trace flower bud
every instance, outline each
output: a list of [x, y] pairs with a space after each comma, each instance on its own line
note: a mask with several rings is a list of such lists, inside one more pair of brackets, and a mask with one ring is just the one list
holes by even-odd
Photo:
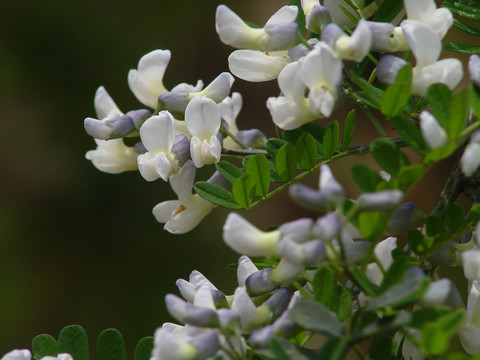
[[272, 281], [270, 277], [272, 272], [272, 268], [264, 268], [252, 274], [246, 278], [245, 283], [246, 288], [248, 293], [252, 296], [258, 296], [270, 292], [279, 287], [279, 285], [273, 281]]
[[312, 238], [312, 232], [313, 220], [309, 218], [304, 218], [296, 220], [281, 225], [278, 229], [283, 236], [288, 236], [291, 240], [295, 242], [300, 243]]
[[288, 289], [284, 287], [280, 287], [282, 288], [277, 289], [262, 306], [264, 305], [268, 306], [268, 307], [273, 314], [273, 320], [277, 319], [287, 308], [291, 298], [291, 295]]
[[24, 350], [15, 349], [17, 350], [13, 350], [6, 354], [0, 359], [3, 360], [30, 360], [31, 358], [31, 354], [29, 350], [23, 349]]
[[187, 161], [190, 155], [190, 144], [187, 137], [182, 134], [178, 134], [180, 135], [176, 135], [174, 143], [171, 150], [175, 155], [181, 166]]
[[372, 35], [372, 41], [371, 50], [376, 51], [389, 52], [393, 52], [394, 48], [394, 45], [392, 41], [392, 35], [394, 30], [394, 26], [390, 23], [370, 21], [366, 21], [366, 23], [369, 28]]
[[331, 23], [332, 21], [331, 17], [327, 9], [323, 6], [319, 4], [315, 4], [310, 11], [306, 16], [306, 28], [314, 33], [321, 34], [327, 25]]
[[202, 91], [189, 93], [187, 97], [190, 99], [192, 99], [197, 96], [203, 96], [211, 99], [217, 104], [227, 97], [230, 92], [231, 87], [234, 81], [234, 77], [228, 72], [224, 72], [219, 75], [204, 89]]
[[283, 258], [279, 263], [277, 267], [272, 271], [270, 278], [275, 282], [281, 284], [288, 284], [294, 280], [297, 276], [305, 270], [305, 266], [296, 264], [290, 262]]
[[406, 61], [390, 54], [385, 54], [380, 57], [377, 67], [377, 73], [378, 79], [382, 82], [386, 84], [391, 84], [395, 82], [397, 75], [401, 68], [407, 64]]
[[339, 216], [336, 212], [332, 212], [322, 217], [318, 218], [314, 225], [313, 230], [314, 236], [326, 242], [330, 242], [333, 238], [337, 237], [340, 231], [341, 227], [341, 222]]
[[448, 141], [447, 135], [445, 131], [432, 114], [427, 111], [423, 111], [420, 114], [420, 127], [424, 138], [428, 145], [433, 149], [446, 145]]
[[402, 204], [395, 210], [390, 219], [387, 225], [387, 234], [395, 236], [404, 233], [414, 228], [419, 224], [425, 219], [425, 215], [418, 208], [413, 202], [409, 202]]
[[327, 197], [319, 192], [301, 183], [295, 183], [290, 186], [288, 191], [290, 196], [294, 202], [303, 207], [309, 210], [320, 212], [324, 211], [329, 203]]
[[267, 24], [264, 28], [269, 37], [268, 43], [267, 47], [269, 51], [273, 51], [282, 50], [288, 49], [296, 45], [298, 36], [298, 32], [299, 28], [297, 23], [293, 22], [284, 22], [286, 23]]
[[245, 282], [248, 277], [253, 274], [259, 271], [258, 269], [250, 259], [250, 258], [244, 255], [243, 255], [239, 258], [238, 262], [237, 275], [237, 279], [239, 286], [245, 286]]
[[403, 196], [403, 192], [399, 190], [386, 190], [378, 192], [362, 194], [357, 200], [357, 204], [360, 209], [367, 210], [389, 210], [397, 205], [402, 200]]
[[240, 141], [242, 143], [251, 148], [258, 149], [264, 149], [266, 143], [268, 139], [260, 130], [256, 129], [251, 129], [249, 130], [241, 130], [237, 132], [236, 136]]
[[468, 64], [468, 69], [470, 77], [473, 82], [474, 85], [478, 88], [480, 88], [480, 57], [475, 54], [470, 57]]
[[177, 296], [172, 294], [166, 294], [165, 301], [168, 312], [176, 319], [180, 322], [202, 327], [213, 327], [218, 326], [218, 318], [214, 309], [193, 305], [186, 302]]
[[134, 125], [139, 130], [141, 126], [150, 116], [151, 118], [152, 114], [149, 110], [144, 109], [140, 109], [138, 110], [133, 110], [126, 113], [126, 116], [128, 116], [131, 118]]
[[268, 256], [277, 254], [277, 249], [281, 233], [278, 231], [264, 232], [259, 230], [239, 215], [235, 213], [230, 213], [227, 218], [223, 228], [223, 239], [230, 247], [239, 253], [249, 256]]
[[126, 115], [122, 115], [109, 119], [99, 120], [92, 118], [86, 118], [84, 122], [84, 127], [88, 135], [101, 140], [105, 140], [119, 138], [129, 135], [135, 128], [133, 123], [131, 117]]
[[470, 176], [474, 174], [480, 165], [480, 143], [471, 141], [466, 147], [461, 157], [460, 163], [462, 171], [466, 176]]

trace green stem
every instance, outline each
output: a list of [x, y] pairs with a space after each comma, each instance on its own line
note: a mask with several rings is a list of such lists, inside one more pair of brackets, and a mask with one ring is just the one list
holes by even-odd
[[223, 155], [242, 156], [261, 154], [267, 155], [267, 153], [265, 150], [249, 148], [250, 149], [231, 149], [223, 148], [222, 153]]
[[441, 193], [433, 207], [430, 215], [440, 216], [442, 212], [446, 205], [454, 201], [459, 196], [463, 189], [463, 175], [460, 168], [458, 161], [452, 170], [448, 179]]
[[352, 348], [356, 354], [357, 354], [360, 359], [364, 360], [368, 359], [367, 358], [360, 349], [357, 345], [353, 345]]
[[460, 135], [460, 137], [463, 137], [468, 135], [476, 129], [480, 127], [480, 121], [478, 121], [465, 128], [463, 131]]
[[229, 137], [233, 139], [238, 145], [245, 149], [249, 149], [250, 148], [246, 145], [231, 132], [229, 130], [227, 127], [222, 126], [221, 131], [222, 132], [226, 133]]
[[[349, 148], [345, 151], [332, 156], [331, 158], [320, 162], [314, 165], [312, 169], [299, 174], [290, 181], [280, 186], [260, 199], [252, 203], [248, 210], [258, 205], [262, 202], [274, 196], [290, 186], [292, 184], [301, 180], [309, 175], [322, 166], [338, 159], [349, 156], [354, 155], [360, 155], [365, 154], [370, 152], [370, 145], [362, 145], [360, 146], [353, 146]], [[408, 146], [407, 145], [404, 140], [400, 138], [389, 139], [400, 147]]]
[[383, 128], [378, 120], [373, 114], [368, 107], [364, 106], [360, 106], [363, 111], [371, 121], [378, 131], [382, 137], [387, 137], [387, 133], [386, 132]]

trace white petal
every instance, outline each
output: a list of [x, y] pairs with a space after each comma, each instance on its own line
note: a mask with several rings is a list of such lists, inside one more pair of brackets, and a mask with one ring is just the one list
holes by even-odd
[[436, 3], [432, 0], [404, 0], [404, 4], [408, 19], [413, 20], [421, 21], [427, 15], [432, 15], [436, 8]]
[[144, 122], [140, 129], [140, 136], [143, 144], [148, 151], [154, 154], [162, 152], [168, 155], [172, 148], [176, 134], [175, 125], [173, 117], [168, 111], [161, 111], [158, 116], [153, 116]]
[[297, 128], [304, 124], [312, 121], [318, 118], [318, 115], [313, 114], [308, 104], [305, 100], [300, 103], [297, 103], [285, 97], [279, 97], [277, 98], [269, 98], [267, 101], [267, 107], [271, 114], [273, 122], [282, 129], [289, 130]]
[[298, 7], [296, 6], [290, 6], [286, 5], [281, 8], [273, 15], [270, 18], [265, 25], [265, 26], [269, 25], [285, 23], [291, 22], [295, 22], [298, 12]]
[[423, 137], [431, 148], [434, 149], [446, 145], [448, 138], [446, 133], [440, 125], [434, 116], [427, 111], [423, 111], [420, 115], [420, 125]]
[[168, 181], [169, 176], [172, 174], [172, 171], [175, 171], [174, 166], [173, 166], [171, 161], [165, 155], [165, 153], [160, 153], [155, 156], [155, 163], [154, 165], [157, 172], [164, 181]]
[[333, 52], [328, 46], [320, 42], [311, 53], [307, 55], [301, 65], [299, 72], [300, 77], [310, 90], [325, 87], [331, 91], [335, 91], [342, 78], [342, 62]]
[[[392, 250], [396, 248], [396, 243], [397, 239], [393, 237], [389, 237], [376, 245], [374, 250], [375, 254], [381, 263], [384, 270], [388, 270], [389, 267], [393, 261], [392, 255], [391, 254]], [[380, 268], [376, 263], [372, 263], [366, 266], [365, 273], [368, 279], [373, 283], [379, 286], [383, 280], [383, 273]]]
[[[467, 145], [462, 155], [461, 160], [461, 167], [462, 171], [466, 176], [470, 176], [476, 171], [480, 164], [480, 144], [475, 142], [476, 143], [471, 143]], [[480, 282], [480, 276], [479, 279]]]
[[[350, 9], [349, 5], [343, 0], [325, 0], [323, 4], [327, 9], [331, 16], [333, 22], [341, 27], [347, 26], [352, 27], [356, 24], [343, 12], [339, 5], [340, 5], [347, 9]], [[352, 11], [350, 13], [355, 16]]]
[[283, 284], [291, 282], [298, 275], [305, 270], [305, 266], [303, 265], [294, 264], [284, 259], [282, 259], [279, 263], [277, 267], [272, 271], [270, 278], [274, 281], [278, 283]]
[[152, 211], [154, 216], [158, 222], [163, 223], [165, 223], [171, 219], [173, 213], [179, 208], [181, 204], [180, 201], [176, 200], [169, 200], [160, 203], [155, 206]]
[[288, 56], [273, 56], [261, 51], [251, 50], [239, 50], [232, 52], [228, 59], [230, 71], [236, 76], [246, 81], [257, 82], [268, 81], [277, 78], [280, 72], [289, 62]]
[[209, 279], [200, 272], [196, 270], [194, 270], [190, 273], [189, 277], [189, 281], [197, 288], [199, 288], [206, 285], [212, 290], [218, 290], [210, 281]]
[[155, 157], [154, 155], [150, 153], [145, 153], [147, 154], [140, 154], [137, 158], [138, 169], [141, 175], [148, 181], [153, 181], [159, 178], [159, 175], [156, 169], [155, 162]]
[[202, 198], [197, 194], [191, 196], [191, 198], [188, 205], [185, 209], [178, 212], [166, 223], [165, 228], [168, 231], [172, 233], [181, 234], [185, 233], [191, 230], [197, 226], [203, 219], [207, 215], [216, 207], [206, 200]]
[[336, 101], [334, 93], [323, 86], [322, 88], [317, 88], [310, 90], [308, 98], [309, 102], [312, 112], [326, 117], [330, 116], [333, 110]]
[[128, 77], [128, 83], [131, 90], [141, 103], [154, 109], [156, 108], [158, 100], [158, 96], [167, 91], [166, 90], [163, 84], [163, 78], [165, 70], [170, 60], [171, 54], [169, 50], [154, 50], [141, 58], [138, 64], [138, 70], [130, 70]]
[[244, 255], [242, 255], [239, 259], [238, 263], [237, 274], [237, 279], [239, 286], [245, 286], [245, 282], [248, 277], [254, 273], [258, 271], [258, 269], [250, 259], [250, 258]]
[[254, 304], [248, 295], [244, 287], [238, 287], [235, 291], [233, 300], [232, 305], [232, 309], [239, 314], [241, 325], [244, 330], [249, 330], [255, 328], [260, 324], [262, 320], [259, 316], [256, 308]]
[[194, 97], [189, 103], [185, 111], [185, 121], [187, 128], [192, 135], [197, 137], [201, 140], [209, 140], [212, 135], [216, 135], [219, 130], [221, 121], [218, 106], [213, 100], [203, 97]]
[[177, 195], [180, 201], [184, 206], [188, 206], [190, 202], [192, 195], [192, 191], [193, 185], [195, 178], [196, 168], [193, 162], [188, 159], [183, 166], [177, 174], [173, 174], [170, 178], [170, 183], [172, 188]]
[[402, 22], [401, 26], [403, 33], [410, 48], [416, 59], [416, 67], [421, 69], [423, 67], [432, 64], [437, 61], [440, 55], [442, 48], [441, 42], [437, 35], [426, 25], [417, 21], [410, 20], [406, 20]]
[[216, 30], [219, 35], [221, 41], [226, 44], [238, 48], [244, 48], [259, 49], [260, 38], [265, 35], [265, 29], [254, 29], [250, 27], [236, 14], [225, 5], [221, 5], [217, 7], [216, 14]]
[[31, 358], [31, 354], [29, 350], [24, 349], [22, 350], [17, 349], [12, 351], [11, 351], [3, 356], [1, 359], [2, 360], [30, 360]]
[[94, 100], [94, 104], [97, 115], [99, 119], [103, 119], [112, 114], [117, 115], [121, 115], [123, 114], [117, 106], [104, 87], [100, 86], [97, 90], [95, 94]]
[[102, 140], [94, 139], [98, 146], [95, 150], [88, 151], [84, 157], [92, 162], [94, 166], [101, 171], [114, 174], [137, 169], [137, 154], [132, 147], [128, 147], [124, 144], [122, 139]]
[[193, 304], [197, 306], [208, 308], [215, 310], [216, 309], [213, 298], [212, 297], [212, 293], [210, 287], [207, 285], [199, 288], [196, 294]]
[[439, 61], [425, 67], [419, 71], [416, 70], [419, 70], [414, 68], [412, 84], [412, 94], [417, 95], [426, 96], [426, 93], [429, 86], [434, 83], [442, 83], [449, 87], [452, 91], [459, 83], [463, 76], [463, 67], [460, 60], [453, 58], [447, 58]]
[[230, 213], [227, 218], [223, 228], [223, 239], [231, 248], [241, 254], [244, 254], [248, 256], [267, 256], [277, 254], [278, 243], [281, 235], [279, 231], [265, 232], [259, 230], [239, 215], [235, 213]]
[[342, 36], [337, 40], [335, 45], [335, 49], [338, 55], [343, 59], [357, 62], [361, 62], [365, 57], [368, 53], [372, 44], [372, 34], [369, 27], [365, 21], [360, 21], [354, 31], [351, 37], [346, 36]]
[[231, 97], [227, 97], [218, 105], [221, 118], [227, 122], [230, 131], [235, 135], [238, 130], [236, 123], [236, 119], [242, 107], [243, 101], [241, 94], [237, 92], [234, 92]]

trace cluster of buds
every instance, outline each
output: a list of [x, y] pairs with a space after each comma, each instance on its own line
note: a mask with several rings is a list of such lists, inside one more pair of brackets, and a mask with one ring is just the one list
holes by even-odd
[[300, 298], [298, 293], [284, 287], [273, 290], [260, 297], [251, 294], [246, 287], [246, 281], [260, 272], [248, 257], [242, 256], [239, 260], [237, 272], [238, 285], [233, 295], [227, 296], [216, 288], [204, 275], [197, 271], [193, 271], [190, 275], [189, 280], [179, 279], [176, 283], [183, 298], [169, 293], [165, 299], [169, 313], [183, 325], [168, 323], [163, 324], [155, 333], [154, 347], [151, 358], [157, 360], [194, 359], [212, 359], [218, 356], [229, 358], [245, 358], [248, 346], [268, 351], [269, 340], [274, 336], [283, 336], [287, 338], [292, 336], [295, 326], [288, 315], [288, 309]]

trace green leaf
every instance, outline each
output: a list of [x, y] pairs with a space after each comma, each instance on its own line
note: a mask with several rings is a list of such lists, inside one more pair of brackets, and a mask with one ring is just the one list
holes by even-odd
[[448, 314], [452, 312], [452, 308], [445, 306], [437, 306], [431, 307], [421, 308], [415, 309], [412, 314], [412, 318], [411, 327], [418, 329], [421, 329], [425, 324], [434, 322], [442, 316]]
[[441, 354], [448, 349], [449, 345], [450, 339], [456, 332], [459, 327], [464, 323], [464, 310], [463, 310], [443, 315], [433, 323], [429, 323], [422, 327], [421, 338], [421, 343], [426, 351], [429, 355], [436, 356]]
[[381, 334], [373, 340], [369, 348], [368, 352], [370, 360], [390, 360], [393, 356], [396, 348], [394, 340], [390, 335], [386, 334]]
[[236, 201], [232, 193], [216, 185], [209, 183], [205, 181], [199, 181], [194, 186], [195, 191], [203, 198], [211, 202], [216, 205], [231, 209], [243, 209]]
[[465, 214], [462, 208], [459, 204], [453, 203], [448, 203], [445, 209], [444, 215], [445, 219], [445, 223], [447, 227], [450, 232], [455, 233], [459, 231], [463, 228], [465, 222], [464, 221]]
[[425, 227], [427, 236], [431, 237], [445, 232], [445, 228], [443, 222], [440, 217], [432, 215], [433, 216], [428, 216], [425, 222]]
[[397, 175], [399, 183], [402, 188], [407, 189], [413, 185], [420, 180], [426, 170], [424, 165], [420, 164], [415, 164], [413, 165], [405, 166], [400, 169]]
[[442, 5], [450, 10], [455, 14], [459, 15], [462, 17], [473, 20], [480, 20], [480, 9], [470, 6], [459, 1], [447, 1], [449, 0], [442, 2]]
[[223, 177], [228, 181], [233, 184], [233, 183], [237, 178], [242, 176], [245, 175], [243, 171], [238, 168], [234, 165], [229, 162], [223, 160], [216, 164], [216, 168]]
[[367, 166], [363, 164], [355, 164], [351, 169], [351, 175], [353, 179], [359, 188], [364, 192], [375, 192], [377, 186], [382, 180], [378, 173], [371, 169]]
[[467, 33], [474, 36], [480, 36], [480, 29], [474, 27], [458, 20], [454, 18], [453, 21], [454, 26]]
[[449, 121], [445, 129], [448, 135], [452, 139], [457, 139], [465, 127], [467, 120], [469, 109], [469, 93], [467, 87], [458, 92], [453, 96], [452, 101], [450, 106], [449, 117]]
[[[272, 350], [275, 359], [283, 360], [293, 360], [291, 359], [300, 360], [314, 360], [314, 354], [312, 351], [300, 346], [296, 346], [285, 339], [278, 337], [273, 337], [270, 341], [270, 347]], [[224, 360], [223, 356], [221, 360]]]
[[269, 158], [275, 159], [277, 153], [279, 149], [287, 143], [285, 140], [280, 139], [276, 138], [272, 138], [267, 141], [265, 147], [267, 154], [271, 157]]
[[402, 166], [409, 165], [409, 161], [406, 157], [394, 143], [384, 138], [379, 138], [371, 144], [370, 149], [373, 156], [376, 161], [385, 171], [394, 176], [396, 176], [398, 172]]
[[245, 173], [253, 177], [255, 181], [256, 185], [256, 196], [262, 197], [266, 195], [268, 192], [270, 184], [270, 173], [268, 161], [265, 155], [261, 154], [258, 154], [248, 159], [245, 166]]
[[320, 360], [324, 359], [333, 360], [341, 360], [348, 349], [348, 340], [344, 337], [330, 337], [327, 341], [322, 347], [317, 357]]
[[445, 128], [448, 126], [449, 120], [449, 113], [453, 95], [449, 88], [445, 85], [441, 83], [437, 83], [430, 86], [427, 90], [427, 99], [430, 105], [431, 110], [433, 114], [442, 127]]
[[385, 0], [379, 8], [375, 13], [372, 20], [376, 22], [391, 22], [399, 13], [403, 8], [403, 2], [396, 0]]
[[367, 296], [375, 296], [378, 292], [368, 278], [366, 277], [365, 272], [363, 268], [359, 266], [350, 266], [349, 270], [351, 274], [354, 278], [356, 283]]
[[412, 72], [412, 68], [409, 63], [401, 68], [397, 75], [396, 79], [394, 83], [388, 86], [384, 93], [380, 109], [382, 113], [388, 117], [392, 117], [397, 115], [402, 112], [407, 104], [410, 97], [411, 90]]
[[358, 221], [359, 229], [362, 235], [366, 240], [373, 241], [377, 240], [384, 234], [387, 221], [387, 218], [383, 212], [377, 211], [365, 211], [360, 213], [358, 217]]
[[392, 118], [391, 120], [395, 128], [398, 133], [407, 143], [410, 146], [422, 155], [426, 155], [430, 150], [423, 137], [421, 132], [416, 125], [405, 116], [400, 115]]
[[270, 176], [271, 182], [275, 182], [279, 183], [283, 182], [283, 181], [278, 175], [276, 171], [275, 163], [269, 160], [268, 163], [270, 172]]
[[328, 307], [330, 300], [333, 296], [334, 287], [336, 282], [333, 271], [327, 267], [319, 267], [315, 273], [313, 279], [313, 283], [314, 299]]
[[407, 325], [411, 322], [411, 317], [410, 313], [404, 310], [400, 310], [396, 316], [387, 316], [385, 313], [380, 320], [373, 312], [357, 311], [354, 321], [354, 326], [352, 326], [352, 340], [357, 341], [362, 340], [383, 334], [386, 334]]
[[295, 303], [295, 304], [289, 311], [291, 319], [298, 325], [305, 329], [329, 336], [339, 336], [344, 334], [344, 326], [338, 319], [333, 312], [323, 305], [317, 302], [310, 300], [302, 300]]
[[98, 360], [126, 360], [127, 356], [126, 355], [125, 345], [122, 336], [118, 330], [114, 329], [106, 329], [98, 336], [97, 341], [97, 356]]
[[58, 343], [57, 349], [58, 353], [68, 353], [76, 360], [88, 360], [89, 356], [89, 349], [87, 335], [85, 331], [81, 326], [77, 325], [71, 325], [62, 329], [59, 335], [57, 345]]
[[351, 110], [345, 119], [343, 130], [342, 142], [341, 143], [341, 150], [345, 152], [348, 148], [352, 140], [354, 134], [356, 122], [356, 114], [355, 110]]
[[421, 279], [409, 279], [401, 283], [394, 285], [378, 296], [372, 299], [366, 306], [366, 310], [374, 310], [388, 307], [397, 308], [412, 304], [414, 302], [420, 298], [426, 291], [430, 283], [430, 278], [423, 278]]
[[406, 256], [401, 256], [396, 259], [389, 267], [386, 272], [382, 282], [379, 289], [380, 293], [382, 293], [389, 288], [403, 280], [404, 276], [410, 265], [410, 259]]
[[323, 157], [326, 159], [330, 159], [335, 152], [336, 152], [339, 139], [339, 125], [337, 121], [333, 121], [326, 129], [325, 134], [323, 139], [322, 150]]
[[415, 229], [410, 229], [406, 234], [406, 240], [409, 247], [414, 253], [418, 255], [422, 255], [426, 253], [429, 249], [428, 245], [424, 240], [424, 238], [422, 234], [419, 230]]
[[246, 175], [239, 178], [233, 183], [232, 188], [232, 192], [235, 199], [237, 203], [245, 209], [248, 209], [252, 203], [253, 199], [255, 195], [256, 187], [256, 182], [254, 177], [250, 175]]
[[296, 145], [297, 157], [299, 162], [303, 169], [308, 170], [312, 169], [316, 162], [317, 156], [317, 143], [313, 137], [313, 136], [308, 133], [305, 133], [297, 140]]
[[474, 45], [463, 44], [455, 43], [445, 43], [444, 45], [444, 49], [448, 51], [451, 51], [459, 53], [468, 54], [479, 54], [480, 52], [480, 46]]
[[284, 144], [278, 151], [275, 158], [275, 163], [276, 171], [280, 178], [285, 182], [291, 181], [295, 175], [297, 161], [296, 156], [296, 151], [294, 146], [288, 143]]
[[472, 206], [466, 218], [467, 224], [467, 226], [475, 226], [480, 219], [480, 204], [476, 204]]
[[152, 337], [143, 337], [138, 343], [135, 349], [135, 355], [134, 360], [150, 360], [152, 351], [153, 349], [154, 342], [154, 338]]
[[40, 359], [46, 356], [57, 356], [58, 352], [57, 351], [57, 343], [55, 339], [51, 336], [47, 334], [40, 334], [42, 335], [35, 336], [32, 340], [32, 352], [35, 358]]
[[457, 149], [457, 145], [454, 143], [450, 143], [446, 145], [435, 149], [429, 152], [425, 158], [424, 158], [423, 162], [428, 165], [441, 160], [451, 155]]
[[472, 84], [469, 88], [470, 90], [470, 97], [469, 95], [470, 101], [470, 107], [473, 113], [477, 119], [477, 122], [480, 118], [480, 90], [476, 86]]
[[337, 312], [338, 317], [341, 321], [345, 320], [348, 316], [350, 314], [352, 305], [353, 297], [351, 292], [348, 288], [341, 284], [342, 283], [337, 282], [336, 289], [337, 294], [338, 292], [338, 300], [336, 314]]
[[352, 72], [350, 72], [351, 78], [355, 85], [359, 87], [362, 92], [359, 94], [358, 92], [354, 94], [360, 99], [364, 98], [369, 100], [371, 104], [366, 103], [371, 106], [378, 109], [380, 108], [384, 92], [380, 89], [371, 84], [366, 80], [358, 76]]

